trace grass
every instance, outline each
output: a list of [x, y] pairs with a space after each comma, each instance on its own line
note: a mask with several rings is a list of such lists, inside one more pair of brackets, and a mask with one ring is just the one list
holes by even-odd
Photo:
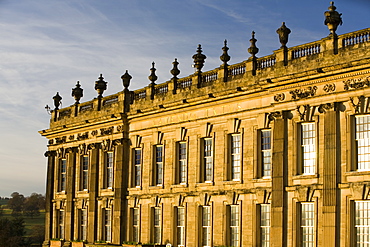
[[[22, 217], [24, 220], [25, 230], [26, 232], [25, 237], [29, 237], [31, 233], [32, 227], [38, 225], [44, 225], [45, 223], [45, 211], [41, 211], [39, 216], [30, 217], [26, 216], [22, 216]], [[5, 217], [10, 219], [14, 216], [11, 215], [12, 211], [11, 209], [3, 209], [3, 217]]]

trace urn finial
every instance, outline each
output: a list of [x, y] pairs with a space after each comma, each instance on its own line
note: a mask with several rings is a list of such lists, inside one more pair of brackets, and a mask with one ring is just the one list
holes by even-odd
[[230, 55], [229, 57], [228, 52], [229, 48], [227, 46], [227, 41], [225, 38], [224, 44], [223, 48], [222, 46], [223, 53], [220, 57], [220, 60], [224, 63], [222, 64], [227, 65], [227, 63], [230, 59]]
[[248, 51], [252, 56], [252, 58], [256, 58], [256, 56], [254, 56], [258, 53], [259, 49], [256, 46], [257, 39], [255, 39], [255, 33], [256, 32], [252, 31], [252, 38], [250, 40], [251, 45], [250, 46], [248, 49]]
[[203, 68], [205, 60], [207, 57], [203, 54], [202, 53], [202, 49], [201, 44], [199, 44], [197, 49], [197, 53], [192, 56], [192, 57], [194, 61], [194, 66], [197, 70], [197, 72], [201, 72], [202, 67]]
[[335, 5], [334, 7], [334, 1], [330, 2], [331, 6], [330, 5], [328, 9], [329, 11], [324, 12], [325, 18], [324, 24], [327, 25], [331, 33], [331, 35], [336, 35], [336, 33], [337, 27], [343, 23], [341, 16], [342, 14], [337, 12], [336, 9]]
[[73, 96], [76, 102], [76, 104], [79, 104], [79, 102], [81, 98], [82, 96], [83, 98], [83, 89], [82, 89], [79, 81], [77, 81], [76, 87], [72, 89], [72, 98]]
[[287, 42], [288, 44], [288, 39], [289, 35], [291, 32], [291, 30], [290, 29], [286, 27], [285, 22], [282, 22], [282, 26], [276, 30], [276, 31], [279, 36], [279, 40], [281, 44], [281, 48], [287, 47], [286, 46]]
[[170, 72], [173, 76], [173, 78], [178, 78], [176, 77], [180, 74], [180, 70], [178, 68], [178, 64], [179, 64], [177, 60], [177, 59], [176, 57], [173, 63], [172, 61], [173, 67], [170, 71]]
[[131, 81], [132, 77], [128, 72], [128, 70], [126, 70], [125, 75], [124, 73], [121, 77], [123, 84], [125, 90], [127, 90], [130, 84], [130, 79]]
[[101, 73], [100, 76], [99, 76], [97, 81], [95, 81], [95, 89], [98, 93], [98, 98], [102, 98], [103, 91], [104, 92], [107, 88], [107, 83], [108, 82], [104, 81], [104, 78]]
[[155, 82], [158, 78], [155, 73], [156, 70], [154, 66], [155, 66], [155, 62], [153, 60], [152, 64], [152, 68], [150, 69], [151, 73], [148, 77], [148, 78], [151, 82], [152, 85], [155, 85]]

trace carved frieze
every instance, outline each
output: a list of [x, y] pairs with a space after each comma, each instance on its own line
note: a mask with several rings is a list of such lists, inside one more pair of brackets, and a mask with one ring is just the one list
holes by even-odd
[[109, 135], [113, 133], [113, 131], [114, 127], [112, 125], [111, 127], [105, 128], [101, 128], [100, 131], [100, 135], [104, 136], [105, 135]]
[[369, 77], [365, 77], [363, 78], [349, 79], [345, 81], [343, 81], [344, 85], [344, 90], [356, 89], [364, 87], [369, 85], [370, 84]]
[[78, 141], [83, 140], [90, 138], [89, 137], [88, 132], [83, 132], [85, 133], [79, 133], [77, 136], [77, 140], [80, 140]]
[[315, 86], [311, 86], [301, 89], [297, 89], [290, 91], [291, 96], [292, 94], [292, 99], [301, 99], [306, 98], [312, 96], [314, 96], [316, 93], [317, 87]]
[[118, 132], [122, 132], [123, 130], [123, 125], [119, 125], [116, 127], [117, 131]]
[[274, 101], [277, 102], [284, 101], [285, 99], [285, 94], [283, 93], [278, 93], [280, 94], [276, 94], [274, 97]]
[[330, 92], [334, 92], [336, 90], [336, 86], [335, 83], [330, 83], [325, 85], [324, 84], [323, 90], [328, 93]]
[[62, 144], [66, 142], [66, 136], [62, 136], [64, 137], [59, 137], [55, 138], [55, 143], [58, 144]]

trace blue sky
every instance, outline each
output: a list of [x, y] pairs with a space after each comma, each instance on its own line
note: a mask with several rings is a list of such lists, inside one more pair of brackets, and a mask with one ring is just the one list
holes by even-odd
[[[46, 104], [52, 105], [52, 97], [58, 91], [63, 98], [63, 105], [68, 106], [74, 103], [71, 90], [79, 80], [85, 93], [82, 102], [90, 100], [98, 94], [94, 89], [94, 82], [101, 72], [108, 83], [108, 88], [104, 95], [112, 94], [122, 90], [121, 76], [127, 68], [132, 76], [130, 90], [146, 87], [149, 83], [147, 78], [152, 61], [156, 62], [158, 84], [171, 79], [170, 71], [174, 57], [179, 60], [180, 78], [194, 73], [191, 56], [195, 53], [198, 44], [202, 44], [204, 54], [208, 56], [203, 71], [214, 69], [222, 64], [218, 57], [222, 54], [223, 41], [227, 38], [232, 64], [248, 59], [249, 55], [247, 51], [252, 30], [256, 31], [257, 46], [260, 50], [257, 56], [268, 55], [280, 47], [276, 31], [284, 20], [291, 31], [288, 46], [293, 46], [321, 39], [330, 34], [324, 23], [323, 13], [330, 6], [329, 1], [315, 0], [138, 0], [0, 0], [0, 138], [0, 196], [8, 196], [15, 190], [27, 196], [33, 192], [44, 193], [45, 187], [46, 160], [43, 156], [47, 142], [37, 131], [48, 128], [49, 116], [44, 108]], [[346, 33], [369, 27], [370, 0], [336, 0], [337, 11], [343, 14], [343, 25], [338, 28], [337, 34]]]

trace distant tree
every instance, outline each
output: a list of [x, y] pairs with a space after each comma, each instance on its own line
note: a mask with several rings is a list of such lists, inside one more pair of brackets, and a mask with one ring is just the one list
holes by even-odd
[[24, 203], [25, 199], [23, 195], [18, 193], [19, 192], [13, 192], [11, 195], [12, 198], [8, 201], [8, 205], [11, 210], [12, 208], [12, 215], [15, 216], [20, 215], [23, 210]]
[[35, 193], [32, 193], [31, 196], [27, 197], [24, 202], [23, 209], [23, 214], [31, 217], [38, 216], [40, 213], [39, 209], [44, 209], [45, 207], [45, 199], [43, 195]]
[[5, 218], [0, 218], [0, 246], [13, 247], [20, 247], [25, 246], [25, 242], [23, 236], [25, 233], [24, 221], [23, 218], [17, 217], [16, 217], [11, 220], [7, 218], [3, 217]]

